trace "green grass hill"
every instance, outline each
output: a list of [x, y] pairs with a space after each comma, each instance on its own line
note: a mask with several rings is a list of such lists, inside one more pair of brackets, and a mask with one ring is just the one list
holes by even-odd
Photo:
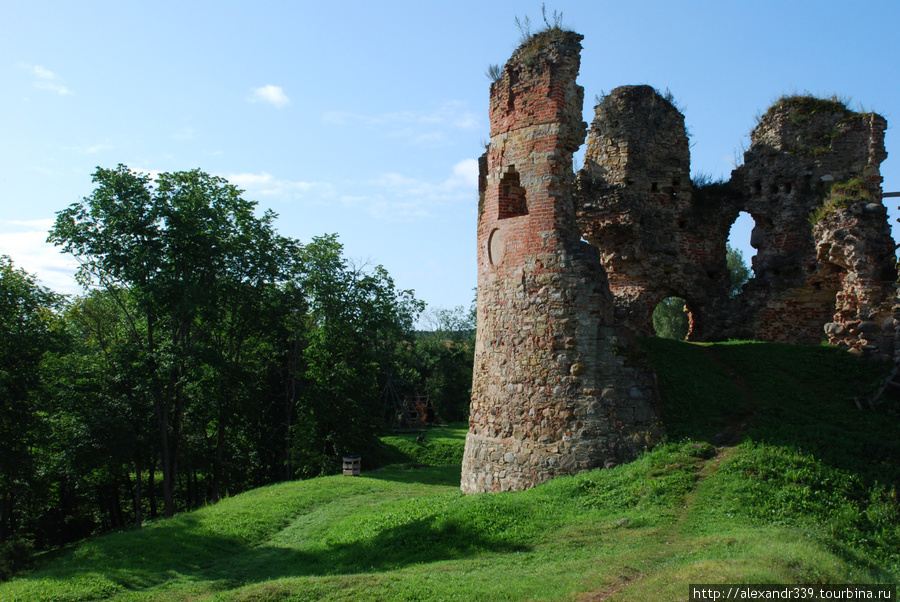
[[422, 443], [409, 434], [386, 439], [394, 465], [356, 477], [335, 476], [278, 484], [241, 494], [206, 508], [132, 530], [97, 537], [42, 559], [34, 571], [0, 585], [0, 600], [666, 600], [687, 600], [689, 583], [900, 583], [900, 446], [897, 402], [883, 399], [872, 410], [864, 400], [887, 370], [832, 348], [753, 343], [702, 345], [652, 339], [641, 342], [658, 372], [668, 440], [632, 463], [553, 481], [525, 492], [464, 497], [458, 490], [464, 427], [430, 431]]

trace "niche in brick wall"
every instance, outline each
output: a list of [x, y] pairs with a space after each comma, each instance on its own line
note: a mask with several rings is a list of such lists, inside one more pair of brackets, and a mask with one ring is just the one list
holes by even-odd
[[498, 219], [504, 219], [527, 215], [528, 213], [525, 190], [520, 184], [520, 178], [514, 166], [510, 165], [505, 171], [501, 179], [499, 190], [499, 210]]

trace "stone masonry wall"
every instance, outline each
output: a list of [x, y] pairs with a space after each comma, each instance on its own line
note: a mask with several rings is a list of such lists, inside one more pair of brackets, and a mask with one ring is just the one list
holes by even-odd
[[586, 127], [581, 118], [583, 89], [575, 83], [580, 61], [581, 35], [555, 30], [537, 35], [517, 50], [504, 68], [502, 77], [491, 86], [491, 141], [481, 165], [482, 198], [478, 224], [478, 322], [469, 431], [464, 454], [461, 489], [468, 493], [525, 489], [559, 475], [612, 465], [633, 458], [660, 435], [655, 426], [656, 377], [636, 356], [632, 339], [614, 322], [612, 296], [595, 248], [581, 241], [574, 214], [572, 155], [584, 139]]
[[895, 354], [894, 290], [896, 286], [890, 278], [894, 275], [893, 241], [887, 223], [886, 208], [880, 203], [872, 202], [874, 183], [856, 180], [852, 191], [842, 186], [834, 186], [813, 229], [820, 279], [834, 281], [832, 288], [837, 289], [834, 317], [824, 328], [830, 343], [869, 354], [877, 354], [887, 359]]
[[[851, 112], [840, 101], [807, 97], [792, 97], [779, 100], [764, 114], [751, 134], [751, 146], [745, 154], [742, 178], [744, 182], [742, 208], [753, 216], [756, 224], [751, 243], [758, 249], [753, 261], [754, 277], [745, 288], [746, 304], [750, 309], [749, 326], [757, 339], [814, 344], [822, 341], [828, 322], [860, 319], [848, 313], [846, 294], [865, 297], [864, 319], [892, 294], [896, 273], [886, 211], [881, 203], [879, 164], [886, 158], [883, 141], [886, 122], [880, 115]], [[816, 220], [812, 215], [825, 204], [832, 188], [852, 179], [865, 196], [865, 219], [854, 219], [852, 225], [841, 219]], [[846, 261], [850, 246], [854, 259]], [[890, 314], [889, 307], [881, 312], [883, 318]], [[817, 251], [817, 239], [823, 242]]]
[[717, 326], [708, 319], [723, 312], [719, 307], [726, 300], [729, 276], [725, 260], [725, 246], [730, 225], [738, 210], [717, 205], [714, 212], [707, 209], [708, 199], [695, 200], [691, 181], [689, 145], [682, 115], [670, 101], [648, 85], [617, 87], [597, 105], [587, 144], [584, 167], [579, 174], [578, 223], [585, 239], [598, 247], [616, 302], [616, 317], [641, 335], [653, 335], [652, 313], [658, 303], [670, 296], [682, 297], [691, 313], [690, 339], [705, 340]]
[[[479, 162], [478, 275], [478, 315], [469, 430], [463, 460], [461, 487], [467, 493], [526, 489], [553, 477], [629, 461], [660, 438], [655, 377], [642, 358], [633, 334], [652, 334], [652, 311], [666, 296], [684, 297], [690, 316], [689, 340], [740, 338], [818, 344], [826, 334], [832, 343], [863, 353], [889, 358], [900, 335], [900, 299], [895, 297], [894, 245], [882, 200], [880, 165], [885, 158], [883, 117], [872, 113], [855, 113], [837, 101], [800, 96], [780, 99], [759, 119], [743, 162], [727, 183], [691, 182], [689, 146], [682, 114], [666, 96], [647, 86], [617, 87], [597, 105], [587, 142], [585, 165], [576, 178], [571, 159], [587, 135], [582, 117], [583, 89], [577, 84], [582, 36], [554, 28], [534, 35], [514, 52], [490, 90], [491, 141]], [[726, 263], [726, 244], [731, 226], [741, 210], [753, 215], [754, 275], [735, 298], [729, 296], [730, 275]]]
[[[891, 354], [893, 342], [886, 325], [896, 276], [893, 242], [881, 198], [879, 165], [886, 157], [883, 140], [886, 122], [880, 115], [851, 112], [839, 101], [806, 97], [782, 98], [769, 109], [751, 134], [751, 145], [729, 182], [698, 187], [690, 182], [689, 148], [681, 112], [649, 86], [625, 86], [614, 90], [596, 106], [577, 198], [578, 224], [585, 238], [599, 248], [616, 304], [616, 317], [642, 335], [653, 334], [651, 314], [657, 303], [670, 295], [684, 298], [692, 320], [688, 340], [741, 338], [798, 343], [818, 343], [827, 335], [832, 342], [873, 353]], [[726, 244], [731, 226], [741, 210], [750, 213], [756, 223], [750, 242], [758, 251], [752, 262], [754, 274], [738, 298], [728, 298], [729, 275], [725, 261]], [[833, 186], [845, 190], [848, 181], [861, 190], [855, 199], [829, 200]], [[814, 220], [812, 215], [827, 203], [840, 205], [824, 219]]]

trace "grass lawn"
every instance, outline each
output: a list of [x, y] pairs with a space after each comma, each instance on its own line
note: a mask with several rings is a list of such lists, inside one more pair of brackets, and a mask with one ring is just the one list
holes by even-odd
[[421, 444], [410, 434], [385, 440], [408, 458], [398, 465], [354, 477], [335, 476], [273, 485], [230, 498], [214, 506], [132, 530], [90, 539], [30, 573], [0, 586], [0, 600], [524, 600], [687, 600], [689, 583], [898, 583], [900, 579], [900, 514], [897, 497], [900, 475], [897, 407], [889, 400], [873, 411], [858, 411], [851, 397], [868, 391], [885, 371], [830, 348], [759, 344], [700, 345], [649, 339], [643, 345], [659, 373], [668, 441], [630, 464], [555, 480], [525, 492], [463, 496], [459, 491], [459, 462], [465, 429], [431, 430]]

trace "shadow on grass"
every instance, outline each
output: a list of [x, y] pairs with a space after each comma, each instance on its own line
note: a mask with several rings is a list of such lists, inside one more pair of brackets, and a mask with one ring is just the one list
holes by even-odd
[[419, 441], [413, 438], [398, 436], [390, 436], [382, 438], [382, 447], [377, 454], [368, 465], [374, 467], [385, 466], [393, 464], [407, 463], [437, 466], [461, 464], [465, 442], [465, 438], [434, 437]]
[[[852, 398], [865, 399], [877, 382], [886, 374], [888, 367], [858, 359], [837, 348], [753, 342], [704, 346], [660, 339], [641, 339], [656, 370], [664, 397], [662, 419], [670, 439], [692, 438], [718, 445], [748, 441], [787, 448], [807, 454], [835, 468], [855, 473], [866, 482], [900, 486], [900, 441], [896, 436], [900, 419], [883, 408], [860, 411]], [[740, 433], [737, 441], [726, 441], [731, 433]]]
[[75, 583], [97, 580], [98, 575], [107, 581], [130, 590], [141, 590], [187, 574], [198, 573], [221, 557], [239, 554], [249, 548], [245, 539], [231, 535], [212, 535], [195, 514], [185, 514], [141, 530], [130, 530], [103, 535], [94, 540], [82, 541], [75, 550], [63, 556], [58, 563], [50, 564], [33, 575], [25, 577], [24, 581], [49, 579]]
[[216, 581], [225, 581], [232, 585], [244, 585], [283, 578], [383, 572], [397, 570], [410, 565], [471, 557], [477, 555], [529, 551], [529, 547], [496, 540], [463, 527], [459, 523], [436, 517], [427, 517], [383, 530], [373, 537], [351, 542], [323, 545], [320, 551], [312, 553], [291, 548], [268, 545], [253, 549], [247, 556], [235, 559], [234, 565], [224, 562], [215, 568], [202, 571], [199, 577]]
[[[23, 599], [49, 582], [66, 582], [66, 590], [78, 590], [77, 598], [88, 598], [120, 588], [139, 591], [173, 581], [192, 580], [247, 584], [281, 577], [330, 575], [395, 569], [411, 564], [458, 558], [484, 553], [522, 550], [523, 548], [465, 527], [435, 507], [434, 514], [399, 525], [383, 526], [368, 524], [366, 534], [343, 533], [336, 536], [339, 541], [320, 542], [304, 541], [301, 550], [267, 543], [270, 538], [300, 516], [348, 496], [368, 496], [368, 490], [381, 491], [383, 486], [373, 488], [365, 482], [384, 481], [458, 487], [460, 470], [457, 465], [409, 470], [386, 470], [357, 477], [332, 477], [316, 490], [315, 500], [299, 501], [291, 494], [275, 486], [254, 504], [240, 503], [230, 510], [223, 508], [230, 500], [210, 509], [211, 515], [202, 511], [180, 515], [148, 526], [141, 530], [128, 530], [85, 541], [64, 557], [22, 580]], [[217, 514], [223, 511], [227, 521]]]
[[877, 572], [880, 578], [889, 573], [872, 564], [873, 558], [896, 571], [900, 538], [896, 492], [900, 487], [900, 441], [896, 436], [900, 418], [889, 403], [869, 410], [867, 401], [862, 401], [862, 411], [853, 399], [866, 400], [891, 367], [863, 360], [834, 347], [747, 342], [710, 345], [647, 339], [641, 341], [657, 371], [664, 398], [661, 417], [671, 439], [705, 440], [717, 446], [741, 444], [741, 450], [718, 468], [718, 513], [728, 516], [741, 515], [758, 524], [781, 524], [811, 529], [823, 537], [823, 543], [848, 564], [860, 570]]
[[461, 465], [437, 466], [423, 466], [410, 463], [398, 466], [390, 466], [383, 469], [361, 473], [363, 478], [397, 482], [456, 487], [460, 487], [461, 475]]
[[396, 570], [409, 565], [470, 557], [480, 554], [528, 551], [529, 547], [506, 542], [486, 536], [445, 517], [430, 516], [380, 530], [371, 536], [352, 541], [312, 544], [313, 551], [267, 545], [258, 546], [235, 537], [217, 536], [201, 531], [197, 520], [187, 517], [156, 531], [151, 537], [141, 537], [148, 532], [121, 533], [132, 537], [116, 542], [106, 538], [102, 546], [83, 546], [79, 562], [67, 562], [64, 572], [47, 571], [36, 577], [84, 585], [86, 597], [91, 597], [90, 591], [107, 589], [110, 584], [132, 591], [140, 591], [170, 581], [196, 580], [218, 583], [218, 587], [231, 587], [290, 577], [323, 576]]

